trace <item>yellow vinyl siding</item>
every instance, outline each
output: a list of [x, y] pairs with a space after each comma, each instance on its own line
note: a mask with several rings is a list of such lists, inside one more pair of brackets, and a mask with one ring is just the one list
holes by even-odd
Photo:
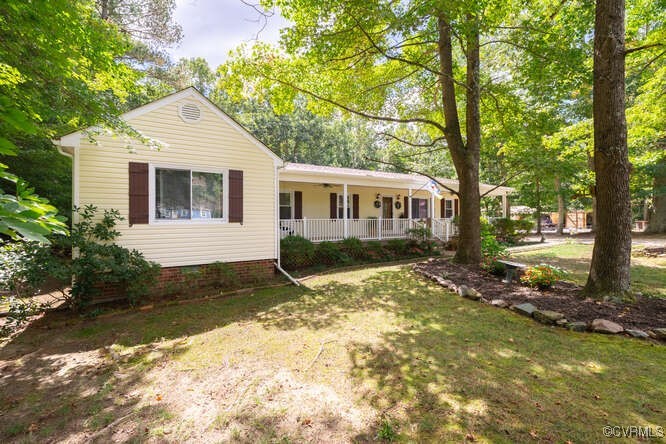
[[[215, 222], [178, 222], [139, 224], [129, 227], [127, 219], [117, 227], [121, 233], [119, 244], [142, 251], [148, 259], [166, 266], [198, 265], [218, 261], [228, 262], [275, 258], [275, 166], [272, 158], [197, 99], [190, 97], [165, 105], [128, 121], [132, 126], [146, 135], [167, 145], [160, 150], [154, 151], [137, 143], [132, 146], [137, 152], [129, 153], [126, 140], [105, 136], [97, 136], [97, 146], [82, 138], [78, 156], [79, 205], [93, 204], [102, 209], [116, 208], [128, 219], [128, 162], [141, 162], [198, 169], [236, 169], [244, 171], [244, 207], [243, 224]], [[202, 113], [202, 119], [196, 123], [184, 123], [178, 115], [178, 105], [184, 102], [198, 103]], [[225, 202], [224, 214], [228, 216], [228, 202]]]

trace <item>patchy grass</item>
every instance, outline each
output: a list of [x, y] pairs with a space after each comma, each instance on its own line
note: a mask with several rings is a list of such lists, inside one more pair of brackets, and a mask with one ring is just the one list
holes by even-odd
[[[570, 273], [568, 279], [580, 285], [584, 285], [587, 279], [592, 254], [593, 244], [567, 243], [541, 249], [511, 254], [513, 257], [529, 265], [535, 265], [541, 263], [546, 263], [564, 268]], [[635, 244], [633, 250], [631, 270], [632, 286], [635, 290], [651, 296], [666, 298], [666, 257], [649, 257], [637, 255], [643, 247]]]
[[309, 292], [292, 287], [261, 290], [253, 294], [84, 321], [52, 316], [36, 323], [0, 350], [0, 403], [3, 415], [0, 441], [50, 440], [71, 442], [108, 441], [304, 442], [394, 441], [481, 442], [601, 442], [603, 425], [666, 426], [666, 355], [662, 346], [625, 338], [575, 333], [543, 326], [511, 313], [466, 300], [412, 275], [407, 266], [379, 266], [312, 278]]

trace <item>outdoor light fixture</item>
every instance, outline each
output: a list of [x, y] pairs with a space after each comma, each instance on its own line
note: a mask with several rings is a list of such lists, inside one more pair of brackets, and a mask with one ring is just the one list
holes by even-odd
[[380, 199], [380, 195], [378, 192], [376, 195], [376, 199], [379, 200]]

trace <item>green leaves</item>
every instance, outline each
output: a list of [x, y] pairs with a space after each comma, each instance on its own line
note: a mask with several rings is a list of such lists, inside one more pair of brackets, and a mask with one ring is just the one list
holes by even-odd
[[22, 238], [27, 240], [48, 243], [46, 236], [50, 234], [67, 234], [67, 229], [64, 222], [65, 218], [56, 215], [57, 210], [44, 199], [34, 194], [34, 190], [28, 187], [26, 183], [17, 177], [5, 171], [4, 165], [0, 165], [0, 178], [4, 183], [8, 182], [14, 184], [17, 194], [8, 194], [0, 186], [0, 233], [15, 239]]

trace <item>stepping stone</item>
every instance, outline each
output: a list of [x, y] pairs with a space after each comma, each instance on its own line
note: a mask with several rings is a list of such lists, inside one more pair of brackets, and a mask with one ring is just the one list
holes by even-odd
[[501, 299], [494, 299], [490, 301], [490, 305], [500, 308], [505, 308], [509, 305], [505, 300]]
[[592, 321], [591, 328], [593, 331], [606, 334], [615, 334], [620, 333], [624, 330], [622, 326], [618, 324], [608, 320], [604, 319], [596, 319]]
[[645, 339], [650, 337], [649, 334], [641, 330], [632, 329], [628, 329], [627, 331], [626, 329], [626, 333], [633, 337], [638, 338]]
[[542, 323], [551, 325], [564, 318], [564, 315], [561, 313], [549, 310], [535, 310], [532, 315], [537, 321]]
[[526, 316], [531, 317], [532, 315], [537, 309], [533, 304], [527, 303], [524, 303], [512, 306], [512, 309], [521, 314]]
[[477, 301], [478, 300], [480, 299], [482, 295], [476, 290], [467, 286], [463, 285], [461, 285], [458, 289], [458, 291], [459, 295], [465, 298]]
[[666, 328], [657, 328], [652, 330], [655, 334], [657, 339], [666, 340]]

